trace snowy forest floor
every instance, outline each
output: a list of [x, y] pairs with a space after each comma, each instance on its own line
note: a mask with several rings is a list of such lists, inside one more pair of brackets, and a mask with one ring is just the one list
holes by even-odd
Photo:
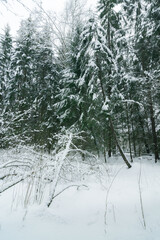
[[[73, 172], [69, 169], [67, 174], [60, 179], [55, 192], [58, 192], [71, 185], [83, 185], [78, 188], [74, 186], [67, 189], [53, 200], [50, 208], [45, 207], [46, 194], [49, 189], [48, 184], [43, 190], [43, 200], [39, 205], [33, 200], [35, 194], [33, 190], [26, 204], [24, 204], [29, 182], [25, 181], [20, 183], [9, 189], [0, 195], [0, 240], [81, 240], [148, 240], [160, 240], [160, 163], [155, 164], [154, 159], [150, 156], [146, 156], [139, 158], [135, 158], [131, 169], [127, 169], [123, 161], [120, 157], [111, 157], [106, 165], [101, 161], [92, 163], [74, 160], [71, 164], [73, 168]], [[6, 156], [5, 151], [0, 151], [4, 162]], [[5, 181], [0, 181], [0, 187], [3, 187]]]

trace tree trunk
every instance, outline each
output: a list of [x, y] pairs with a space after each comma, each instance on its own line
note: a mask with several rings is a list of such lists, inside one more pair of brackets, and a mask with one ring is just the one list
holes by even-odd
[[[111, 129], [113, 135], [118, 149], [124, 161], [128, 167], [129, 168], [131, 168], [132, 167], [130, 163], [129, 163], [122, 150], [118, 141], [114, 128], [112, 121], [111, 116], [109, 116], [109, 121]], [[98, 76], [100, 81], [100, 85], [102, 93], [103, 99], [104, 105], [105, 103], [106, 97], [103, 85], [102, 76], [101, 63], [100, 65], [99, 60], [97, 56], [96, 62], [99, 70], [98, 72]]]
[[106, 148], [106, 144], [107, 146], [106, 141], [106, 135], [107, 135], [105, 130], [104, 128], [103, 135], [103, 151], [105, 163], [107, 163], [107, 159]]
[[[111, 131], [114, 137], [117, 147], [118, 148], [121, 155], [124, 161], [128, 167], [129, 168], [131, 168], [131, 166], [124, 154], [121, 148], [117, 139], [117, 138], [112, 121], [112, 119], [110, 115], [109, 117], [109, 121], [111, 129]], [[103, 79], [101, 66], [101, 62], [99, 60], [98, 55], [96, 58], [96, 62], [98, 69], [98, 75], [100, 82], [101, 89], [103, 98], [104, 105], [105, 104], [106, 96], [103, 85]], [[107, 35], [108, 42], [108, 46], [107, 46], [111, 51], [111, 34], [110, 19], [108, 18]], [[110, 100], [111, 87], [109, 83], [108, 88], [108, 97]], [[111, 67], [110, 65], [109, 73], [109, 77], [110, 79], [111, 73]], [[109, 81], [109, 79], [107, 80]]]
[[153, 106], [152, 97], [151, 90], [149, 90], [149, 105], [150, 115], [152, 130], [153, 143], [155, 158], [155, 163], [157, 163], [158, 158], [159, 160], [158, 146], [157, 135], [156, 131], [155, 120]]
[[155, 122], [154, 111], [153, 106], [152, 95], [151, 88], [152, 90], [152, 85], [149, 80], [149, 79], [145, 74], [145, 69], [143, 64], [142, 63], [143, 70], [143, 74], [146, 79], [147, 84], [148, 88], [148, 101], [149, 105], [150, 117], [152, 129], [152, 133], [153, 143], [155, 158], [155, 162], [156, 164], [159, 158], [158, 145], [158, 143], [156, 129]]
[[108, 138], [109, 136], [108, 143], [108, 157], [111, 157], [112, 153], [112, 137], [111, 130], [111, 126], [109, 126], [108, 132], [109, 130]]
[[137, 156], [136, 145], [136, 139], [134, 127], [133, 119], [132, 118], [133, 110], [131, 107], [131, 127], [132, 131], [131, 129], [132, 133], [132, 140], [133, 144], [134, 156], [136, 157]]
[[99, 149], [97, 141], [96, 136], [92, 127], [91, 126], [90, 130], [94, 140], [94, 142], [97, 152], [98, 158], [100, 156]]
[[133, 167], [130, 165], [132, 164], [130, 164], [125, 156], [125, 155], [122, 150], [117, 139], [117, 138], [113, 125], [111, 117], [109, 117], [110, 124], [114, 138], [118, 149], [124, 161], [128, 167], [129, 168]]
[[147, 142], [146, 133], [145, 135], [144, 125], [141, 117], [139, 114], [139, 122], [142, 130], [142, 134], [144, 142], [145, 148], [148, 155], [150, 152], [149, 146]]
[[133, 144], [134, 154], [135, 158], [137, 156], [136, 143], [135, 138], [136, 140], [133, 126], [133, 121], [132, 123], [132, 138]]
[[128, 104], [126, 102], [126, 111], [127, 121], [128, 135], [128, 139], [129, 145], [130, 157], [132, 163], [133, 161], [133, 159], [131, 145], [131, 136], [130, 131], [129, 118], [128, 108]]

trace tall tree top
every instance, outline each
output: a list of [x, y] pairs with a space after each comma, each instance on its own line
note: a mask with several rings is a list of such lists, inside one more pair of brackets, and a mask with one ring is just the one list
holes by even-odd
[[118, 28], [118, 20], [119, 22], [118, 16], [118, 12], [117, 14], [114, 8], [116, 6], [117, 2], [117, 0], [99, 0], [98, 4], [98, 8], [100, 19], [102, 19], [102, 22], [103, 26], [107, 28], [108, 24], [109, 21], [110, 25], [116, 29]]

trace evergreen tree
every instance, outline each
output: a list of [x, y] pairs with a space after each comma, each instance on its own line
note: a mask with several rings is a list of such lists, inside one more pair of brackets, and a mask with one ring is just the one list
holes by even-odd
[[[159, 34], [158, 30], [159, 26], [157, 19], [158, 15], [153, 13], [157, 13], [156, 8], [158, 3], [156, 0], [149, 5], [147, 0], [143, 2], [133, 2], [134, 10], [132, 13], [132, 19], [135, 19], [130, 26], [133, 29], [134, 35], [132, 35], [132, 49], [133, 59], [132, 63], [133, 69], [132, 73], [139, 81], [139, 85], [137, 89], [138, 90], [135, 96], [137, 96], [140, 91], [140, 95], [139, 102], [144, 106], [144, 112], [139, 112], [139, 124], [141, 127], [141, 141], [144, 141], [145, 147], [146, 145], [146, 150], [150, 148], [154, 151], [155, 155], [155, 162], [159, 158], [158, 149], [158, 143], [156, 127], [157, 123], [157, 117], [155, 113], [157, 106], [158, 86], [158, 79], [159, 65], [156, 64], [159, 63], [159, 54], [157, 54], [157, 49], [159, 49]], [[147, 121], [150, 117], [151, 129], [146, 132], [146, 125], [150, 125]], [[149, 136], [152, 135], [153, 140], [151, 143]], [[150, 147], [147, 146], [149, 142]], [[148, 134], [148, 140], [146, 137]], [[150, 110], [148, 113], [148, 108]], [[127, 17], [130, 18], [130, 16]]]
[[77, 82], [80, 76], [81, 71], [80, 67], [80, 63], [81, 62], [77, 61], [77, 56], [79, 51], [79, 47], [81, 31], [81, 26], [77, 26], [71, 40], [68, 44], [68, 50], [66, 54], [65, 66], [66, 67], [62, 69], [62, 78], [60, 82], [60, 91], [57, 97], [57, 101], [58, 101], [56, 106], [57, 108], [57, 114], [58, 114], [61, 126], [63, 126], [67, 128], [72, 126], [72, 125], [77, 123], [79, 120], [81, 112], [78, 100], [79, 90], [79, 88]]
[[107, 148], [106, 144], [106, 133], [105, 129], [107, 124], [105, 120], [104, 114], [102, 110], [103, 102], [103, 89], [102, 84], [106, 84], [100, 81], [99, 74], [99, 66], [97, 62], [98, 57], [96, 56], [101, 56], [102, 60], [102, 67], [105, 75], [106, 73], [110, 57], [108, 55], [108, 49], [106, 48], [106, 44], [104, 34], [105, 32], [103, 28], [98, 25], [98, 19], [91, 18], [83, 29], [79, 51], [77, 58], [77, 60], [81, 61], [81, 73], [80, 77], [78, 81], [79, 89], [79, 100], [82, 112], [80, 120], [81, 127], [84, 131], [88, 133], [89, 138], [93, 141], [94, 145], [92, 144], [95, 149], [95, 146], [98, 151], [103, 151]]
[[58, 82], [60, 77], [58, 71], [59, 70], [53, 53], [51, 41], [50, 34], [49, 30], [47, 26], [45, 26], [40, 33], [37, 40], [37, 46], [35, 54], [35, 60], [36, 64], [35, 69], [35, 81], [33, 84], [33, 92], [34, 100], [32, 108], [32, 116], [31, 118], [32, 132], [34, 132], [34, 136], [32, 140], [35, 143], [42, 145], [50, 151], [51, 147], [53, 148], [53, 142], [54, 138], [53, 135], [57, 132], [58, 128], [58, 120], [56, 115], [56, 111], [54, 106], [56, 101], [56, 96], [58, 92], [59, 86]]
[[36, 48], [35, 37], [36, 31], [33, 20], [30, 18], [22, 22], [19, 30], [14, 53], [14, 57], [12, 63], [14, 70], [14, 74], [11, 87], [10, 94], [10, 98], [11, 108], [15, 116], [12, 122], [16, 136], [18, 136], [18, 139], [22, 139], [24, 140], [30, 136], [30, 125], [28, 124], [31, 116], [31, 109], [34, 98], [33, 91], [33, 83], [35, 80], [34, 72], [35, 70], [35, 54]]
[[[119, 89], [118, 90], [119, 85], [119, 81], [120, 76], [119, 72], [121, 68], [119, 70], [119, 66], [121, 62], [121, 55], [118, 47], [119, 47], [120, 43], [119, 38], [123, 37], [123, 33], [121, 30], [121, 26], [119, 20], [119, 14], [115, 12], [114, 7], [117, 2], [118, 1], [113, 1], [109, 0], [107, 1], [103, 1], [99, 1], [98, 9], [100, 13], [100, 17], [102, 24], [102, 25], [106, 31], [107, 47], [110, 57], [110, 64], [108, 64], [107, 79], [108, 85], [107, 83], [107, 87], [106, 91], [103, 87], [103, 98], [104, 104], [106, 101], [106, 96], [107, 98], [107, 102], [109, 99], [110, 105], [110, 111], [112, 111], [109, 115], [109, 127], [108, 132], [110, 132], [110, 138], [109, 142], [113, 138], [120, 153], [126, 164], [130, 167], [130, 165], [127, 160], [120, 146], [115, 129], [113, 118], [115, 118], [115, 115], [112, 109], [114, 109], [115, 108], [117, 104], [117, 100], [121, 100], [121, 95]], [[102, 76], [103, 72], [101, 68], [101, 61], [97, 60], [99, 61], [99, 75], [102, 83], [104, 81]], [[100, 85], [103, 86], [103, 84]]]
[[7, 147], [8, 145], [8, 140], [9, 142], [8, 136], [10, 131], [9, 126], [10, 113], [9, 108], [10, 103], [9, 102], [9, 93], [10, 83], [12, 78], [13, 72], [11, 64], [12, 60], [12, 53], [13, 55], [12, 48], [12, 38], [10, 34], [10, 30], [9, 26], [7, 26], [4, 31], [4, 36], [3, 34], [0, 40], [0, 133], [1, 137], [0, 144], [1, 147]]

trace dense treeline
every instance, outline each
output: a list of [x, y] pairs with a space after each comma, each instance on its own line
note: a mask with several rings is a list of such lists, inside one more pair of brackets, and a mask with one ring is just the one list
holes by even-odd
[[[159, 0], [147, 0], [143, 1], [125, 0], [121, 1], [111, 0], [98, 0], [97, 17], [92, 15], [86, 20], [76, 21], [60, 46], [60, 42], [57, 51], [53, 42], [51, 30], [47, 23], [40, 26], [36, 19], [32, 16], [22, 22], [15, 40], [11, 37], [8, 25], [0, 39], [0, 147], [5, 148], [19, 144], [30, 144], [43, 147], [49, 151], [53, 149], [55, 144], [55, 134], [64, 129], [68, 129], [72, 127], [83, 136], [84, 140], [75, 143], [82, 148], [99, 154], [103, 152], [106, 160], [106, 155], [110, 156], [118, 151], [123, 154], [121, 147], [130, 153], [131, 162], [133, 157], [145, 153], [155, 153], [155, 161], [159, 160], [160, 138], [160, 24]], [[116, 4], [121, 4], [121, 9], [118, 13], [115, 8]]]

